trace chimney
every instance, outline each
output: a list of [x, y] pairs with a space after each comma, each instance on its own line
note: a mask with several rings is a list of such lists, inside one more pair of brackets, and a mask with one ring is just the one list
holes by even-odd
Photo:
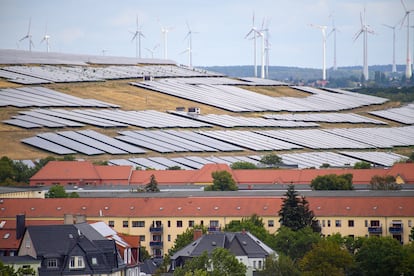
[[18, 214], [20, 215], [16, 215], [16, 239], [21, 239], [23, 236], [25, 229], [25, 215], [23, 214]]
[[193, 235], [193, 239], [194, 241], [200, 238], [200, 236], [201, 238], [203, 234], [202, 229], [194, 229]]

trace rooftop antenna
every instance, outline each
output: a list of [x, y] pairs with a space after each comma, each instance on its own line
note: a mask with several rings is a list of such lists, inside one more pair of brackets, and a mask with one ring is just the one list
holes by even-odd
[[145, 37], [139, 25], [139, 19], [137, 15], [136, 20], [136, 28], [135, 32], [132, 32], [133, 34], [132, 40], [131, 41], [135, 40], [136, 42], [136, 58], [141, 58], [141, 37]]
[[251, 28], [245, 37], [246, 38], [247, 38], [252, 35], [253, 43], [253, 48], [254, 54], [253, 52], [254, 62], [254, 77], [257, 77], [257, 69], [256, 52], [256, 44], [257, 30], [254, 24], [255, 24], [255, 16], [253, 11], [252, 22], [252, 26]]
[[321, 30], [322, 36], [322, 49], [323, 54], [322, 79], [324, 81], [326, 81], [326, 36], [327, 38], [326, 34], [327, 26], [318, 25], [312, 24], [310, 24], [311, 27], [316, 28]]
[[368, 65], [368, 60], [367, 41], [368, 33], [369, 33], [373, 34], [374, 32], [369, 25], [366, 24], [365, 19], [365, 7], [364, 9], [364, 16], [362, 16], [362, 12], [360, 15], [361, 29], [356, 33], [354, 37], [354, 41], [356, 41], [361, 34], [363, 34], [363, 77], [366, 82], [369, 78]]
[[401, 27], [403, 26], [405, 21], [407, 21], [407, 53], [406, 66], [406, 70], [405, 74], [407, 79], [410, 79], [412, 75], [411, 63], [410, 52], [410, 45], [409, 36], [410, 22], [409, 24], [410, 13], [414, 11], [414, 10], [408, 10], [403, 0], [401, 0], [401, 3], [405, 11], [405, 14], [401, 22]]
[[28, 39], [29, 45], [29, 49], [30, 53], [32, 50], [32, 46], [34, 49], [34, 45], [32, 40], [32, 36], [30, 30], [31, 32], [31, 17], [29, 20], [28, 31], [26, 35], [19, 40], [19, 42], [24, 41], [22, 40]]
[[388, 24], [384, 24], [382, 25], [388, 28], [392, 29], [393, 33], [393, 55], [392, 62], [393, 60], [392, 67], [392, 73], [393, 73], [397, 72], [396, 68], [395, 51], [395, 47], [396, 35], [395, 31], [398, 24], [397, 24], [393, 26], [387, 25]]
[[47, 24], [46, 22], [45, 33], [41, 41], [41, 43], [46, 42], [46, 52], [49, 53], [50, 49], [49, 41], [51, 37], [49, 37], [51, 36], [47, 34]]

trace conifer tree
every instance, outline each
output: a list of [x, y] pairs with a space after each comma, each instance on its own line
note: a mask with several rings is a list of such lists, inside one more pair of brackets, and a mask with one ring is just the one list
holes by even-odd
[[299, 230], [308, 226], [312, 227], [315, 232], [321, 232], [317, 222], [314, 218], [314, 214], [313, 211], [309, 209], [309, 204], [304, 196], [300, 197], [299, 196], [293, 185], [289, 185], [288, 189], [285, 195], [279, 214], [280, 218], [279, 221], [281, 225], [289, 228], [295, 231]]
[[145, 187], [145, 191], [148, 192], [160, 192], [159, 188], [158, 187], [158, 183], [154, 175], [152, 173], [150, 180], [150, 181]]

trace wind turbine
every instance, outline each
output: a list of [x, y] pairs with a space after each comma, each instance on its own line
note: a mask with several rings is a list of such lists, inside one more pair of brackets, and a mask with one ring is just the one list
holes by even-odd
[[414, 11], [414, 10], [408, 10], [403, 0], [401, 0], [401, 3], [405, 11], [405, 14], [403, 18], [402, 17], [401, 27], [402, 27], [406, 19], [407, 21], [407, 51], [406, 68], [406, 72], [405, 74], [407, 79], [410, 79], [412, 75], [411, 65], [410, 50], [410, 45], [409, 36], [410, 30], [409, 32], [410, 26], [409, 21], [410, 13]]
[[138, 16], [137, 15], [136, 22], [136, 28], [135, 32], [131, 32], [133, 33], [133, 37], [132, 37], [131, 41], [135, 40], [136, 42], [136, 58], [141, 58], [141, 37], [145, 37], [141, 29], [140, 29]]
[[252, 40], [253, 38], [253, 42], [254, 48], [253, 46], [254, 51], [253, 55], [254, 59], [254, 77], [257, 77], [257, 69], [256, 52], [256, 42], [257, 32], [258, 32], [254, 24], [255, 24], [255, 17], [253, 12], [252, 21], [252, 26], [250, 30], [245, 37], [246, 38], [247, 38], [251, 35], [253, 35]]
[[188, 65], [191, 69], [192, 67], [192, 37], [193, 33], [197, 33], [193, 31], [192, 31], [187, 21], [186, 23], [188, 30], [187, 34], [185, 38], [186, 39], [188, 39], [188, 48], [184, 51], [188, 52]]
[[395, 51], [395, 44], [396, 36], [395, 31], [398, 24], [393, 26], [387, 25], [388, 24], [384, 24], [382, 25], [388, 28], [392, 29], [393, 33], [393, 58], [392, 69], [392, 73], [393, 73], [397, 72], [396, 68]]
[[336, 71], [337, 69], [337, 62], [336, 39], [336, 34], [340, 31], [336, 28], [335, 23], [333, 17], [332, 18], [332, 29], [327, 36], [328, 37], [333, 34], [334, 38], [334, 47], [333, 64], [333, 70]]
[[147, 51], [151, 53], [151, 58], [153, 59], [154, 58], [154, 54], [155, 50], [159, 47], [159, 44], [155, 45], [152, 49], [149, 48], [145, 48]]
[[28, 39], [29, 43], [29, 51], [31, 52], [32, 49], [32, 45], [34, 47], [33, 41], [32, 40], [32, 36], [30, 32], [31, 30], [31, 17], [29, 20], [28, 31], [26, 35], [19, 40], [19, 42], [24, 41], [22, 40]]
[[367, 41], [368, 33], [369, 33], [373, 34], [374, 32], [371, 28], [370, 26], [365, 23], [365, 8], [364, 11], [364, 17], [362, 17], [362, 14], [360, 14], [361, 28], [355, 35], [354, 37], [354, 41], [356, 41], [361, 34], [363, 34], [363, 73], [364, 79], [366, 82], [369, 78], [368, 65], [368, 58]]
[[323, 45], [322, 43], [323, 49], [323, 59], [322, 76], [322, 80], [325, 81], [326, 81], [326, 36], [327, 38], [326, 34], [327, 26], [324, 26], [320, 25], [310, 24], [310, 26], [321, 30], [322, 36]]
[[50, 35], [47, 34], [47, 25], [46, 23], [45, 32], [45, 33], [40, 43], [43, 43], [44, 40], [46, 43], [46, 52], [48, 53], [50, 51], [50, 47], [49, 43], [50, 37], [51, 39]]
[[160, 23], [161, 29], [161, 31], [163, 39], [163, 47], [164, 55], [164, 59], [167, 59], [168, 57], [167, 51], [168, 51], [167, 43], [168, 41], [168, 32], [172, 30], [174, 28], [170, 27], [163, 27]]
[[265, 78], [268, 78], [269, 76], [269, 71], [270, 55], [271, 43], [269, 42], [270, 38], [269, 29], [269, 21], [271, 20], [267, 20], [266, 23], [266, 27], [260, 31], [264, 32], [265, 36], [265, 45], [264, 49], [265, 61]]

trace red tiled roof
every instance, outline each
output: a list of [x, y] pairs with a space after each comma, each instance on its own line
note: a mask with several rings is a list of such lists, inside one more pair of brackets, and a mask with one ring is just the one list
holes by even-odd
[[191, 177], [190, 182], [193, 183], [211, 183], [213, 182], [212, 173], [218, 171], [226, 171], [232, 174], [232, 170], [231, 169], [228, 165], [224, 164], [206, 164], [199, 170], [194, 172], [196, 173]]
[[132, 166], [109, 166], [95, 165], [94, 167], [98, 174], [102, 180], [129, 180], [132, 172]]
[[[277, 216], [279, 210], [282, 203], [282, 197], [272, 196], [193, 197], [147, 198], [73, 198], [51, 199], [4, 199], [0, 213], [0, 217], [12, 219], [19, 213], [26, 213], [26, 218], [63, 218], [64, 214], [84, 214], [89, 218], [102, 216], [119, 217], [170, 217], [227, 216], [246, 217], [256, 214], [260, 216]], [[359, 196], [357, 197], [307, 197], [311, 208], [317, 216], [414, 216], [414, 197], [367, 197]]]
[[31, 181], [53, 180], [56, 179], [74, 179], [78, 180], [80, 179], [87, 180], [92, 179], [94, 180], [99, 179], [99, 175], [95, 169], [94, 165], [88, 161], [50, 161], [40, 170], [36, 174], [31, 177]]
[[151, 175], [154, 175], [159, 185], [160, 184], [187, 184], [189, 179], [194, 173], [194, 171], [188, 170], [159, 170], [155, 171], [151, 170], [147, 171], [141, 170], [136, 170], [132, 172], [130, 183], [132, 185], [144, 185], [149, 184]]

